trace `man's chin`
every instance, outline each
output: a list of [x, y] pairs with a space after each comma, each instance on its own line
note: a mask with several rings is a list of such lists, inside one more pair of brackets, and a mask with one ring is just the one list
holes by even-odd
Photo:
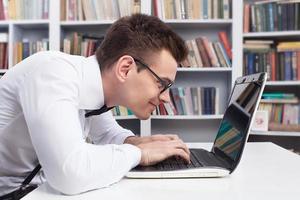
[[135, 114], [138, 119], [142, 120], [146, 120], [150, 118], [151, 114], [150, 112], [150, 114], [146, 113], [142, 113], [144, 114]]

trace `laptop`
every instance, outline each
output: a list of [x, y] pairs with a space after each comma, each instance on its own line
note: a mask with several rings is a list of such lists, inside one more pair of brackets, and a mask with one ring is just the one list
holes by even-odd
[[265, 84], [267, 77], [265, 72], [241, 77], [236, 80], [230, 96], [229, 101], [211, 150], [209, 151], [202, 149], [190, 149], [191, 164], [188, 164], [178, 157], [172, 157], [151, 166], [138, 166], [134, 168], [126, 174], [126, 177], [131, 178], [184, 178], [217, 177], [223, 177], [229, 175], [235, 170], [239, 163], [250, 131], [251, 125], [257, 109]]

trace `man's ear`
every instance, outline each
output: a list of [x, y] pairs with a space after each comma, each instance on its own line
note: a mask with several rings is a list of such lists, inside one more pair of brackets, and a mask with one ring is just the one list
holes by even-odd
[[116, 63], [115, 70], [115, 74], [118, 80], [122, 82], [123, 82], [127, 79], [130, 74], [131, 71], [134, 67], [134, 61], [132, 57], [130, 56], [125, 55], [121, 57], [120, 57]]

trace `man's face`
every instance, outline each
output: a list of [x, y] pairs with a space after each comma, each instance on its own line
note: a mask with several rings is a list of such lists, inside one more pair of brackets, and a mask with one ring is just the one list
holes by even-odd
[[150, 117], [151, 113], [155, 110], [156, 106], [161, 102], [170, 102], [169, 89], [165, 89], [169, 86], [174, 82], [177, 70], [177, 62], [171, 55], [168, 51], [162, 50], [161, 52], [156, 54], [151, 57], [149, 64], [145, 61], [136, 59], [135, 60], [134, 64], [137, 70], [138, 67], [144, 69], [134, 75], [134, 82], [132, 82], [130, 94], [129, 96], [131, 99], [128, 106], [138, 118], [142, 119], [146, 119]]

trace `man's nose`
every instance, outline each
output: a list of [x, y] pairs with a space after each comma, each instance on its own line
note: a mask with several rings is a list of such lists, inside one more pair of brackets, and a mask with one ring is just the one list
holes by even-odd
[[160, 94], [159, 98], [161, 102], [162, 101], [163, 103], [167, 103], [170, 102], [170, 98], [171, 100], [169, 90], [168, 88], [167, 90]]

